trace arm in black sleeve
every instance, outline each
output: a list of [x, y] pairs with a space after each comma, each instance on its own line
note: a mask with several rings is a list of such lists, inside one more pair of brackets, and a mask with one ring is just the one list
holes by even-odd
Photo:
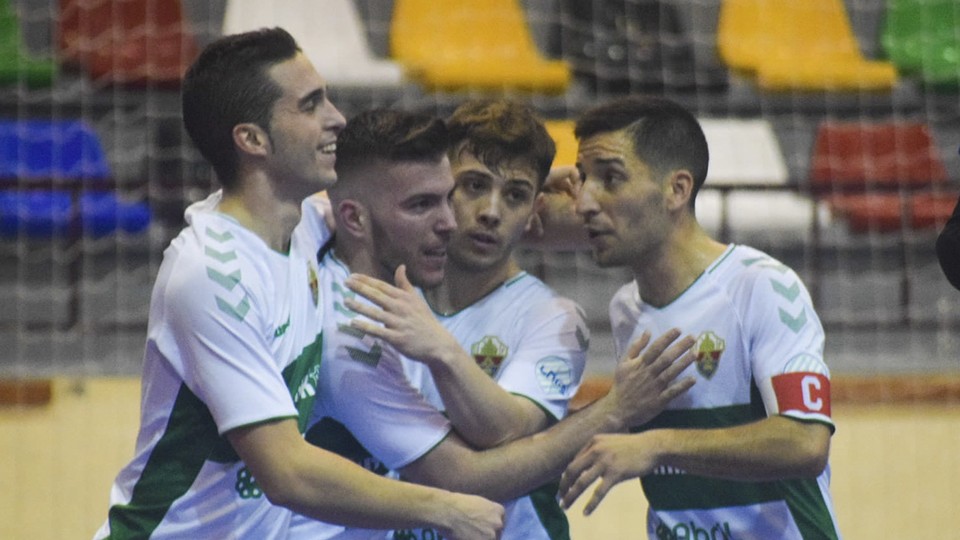
[[937, 256], [942, 270], [947, 279], [955, 288], [960, 289], [960, 199], [958, 203], [949, 219], [937, 238], [936, 247]]

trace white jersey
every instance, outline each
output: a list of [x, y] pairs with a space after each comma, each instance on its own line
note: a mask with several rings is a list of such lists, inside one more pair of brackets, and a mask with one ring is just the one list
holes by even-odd
[[[537, 278], [522, 272], [470, 306], [450, 316], [437, 315], [442, 324], [455, 336], [462, 347], [472, 355], [479, 365], [507, 391], [530, 399], [556, 420], [566, 416], [569, 400], [577, 393], [584, 370], [589, 342], [589, 331], [581, 309], [572, 301], [559, 296]], [[557, 484], [551, 483], [521, 498], [505, 503], [505, 522], [501, 539], [506, 540], [556, 540], [569, 538], [569, 528], [566, 516], [556, 500]], [[428, 368], [421, 363], [410, 362], [405, 366], [409, 379], [434, 406], [442, 410], [444, 405]], [[435, 531], [405, 530], [395, 532], [395, 540], [415, 540], [439, 538]]]
[[[425, 399], [407, 380], [403, 364], [408, 361], [391, 346], [350, 326], [350, 321], [358, 315], [344, 305], [344, 298], [351, 297], [363, 300], [343, 284], [351, 272], [330, 253], [326, 253], [321, 263], [321, 294], [324, 305], [323, 332], [325, 336], [317, 399], [306, 437], [309, 442], [347, 458], [378, 474], [394, 476], [390, 471], [401, 469], [427, 453], [444, 439], [452, 429], [446, 417]], [[385, 538], [390, 532], [338, 527], [295, 516], [287, 537], [293, 539], [352, 539]]]
[[[692, 428], [715, 428], [744, 424], [777, 414], [834, 426], [830, 416], [830, 374], [823, 359], [824, 333], [807, 291], [794, 271], [764, 253], [749, 247], [732, 245], [680, 297], [659, 309], [641, 302], [636, 281], [621, 288], [610, 303], [611, 326], [619, 354], [646, 329], [656, 336], [674, 327], [696, 337], [697, 362], [683, 374], [696, 376], [696, 385], [640, 430], [669, 427]], [[641, 480], [649, 502], [648, 531], [650, 538], [782, 539], [839, 538], [829, 490], [829, 466], [818, 478], [764, 482], [735, 482], [694, 476], [663, 466]]]
[[216, 209], [220, 199], [219, 191], [186, 210], [187, 226], [166, 250], [152, 294], [143, 369], [141, 424], [133, 460], [121, 470], [112, 488], [108, 519], [96, 534], [96, 538], [281, 538], [286, 534], [292, 511], [270, 504], [223, 434], [231, 429], [273, 419], [297, 418], [302, 432], [314, 399], [321, 358], [321, 318], [316, 252], [329, 235], [312, 205], [305, 201], [303, 218], [293, 233], [288, 255], [272, 251], [259, 237]]

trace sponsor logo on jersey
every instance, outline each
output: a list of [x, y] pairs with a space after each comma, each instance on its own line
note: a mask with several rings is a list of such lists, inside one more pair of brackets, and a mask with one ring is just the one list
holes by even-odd
[[679, 540], [683, 539], [698, 540], [732, 540], [734, 537], [730, 530], [729, 522], [716, 523], [711, 526], [707, 525], [699, 526], [693, 521], [675, 524], [672, 528], [661, 521], [657, 526], [655, 530], [655, 535], [658, 540]]
[[696, 356], [696, 366], [699, 373], [708, 379], [712, 378], [718, 367], [721, 356], [725, 349], [725, 341], [712, 331], [705, 331], [699, 335], [695, 343], [694, 348]]
[[536, 366], [536, 375], [542, 390], [549, 395], [566, 395], [574, 381], [573, 369], [567, 359], [554, 356], [550, 356], [539, 360]]
[[311, 294], [311, 297], [315, 306], [318, 304], [319, 298], [319, 283], [317, 273], [313, 265], [309, 262], [307, 263], [308, 269], [308, 283]]
[[508, 348], [497, 336], [486, 336], [479, 341], [471, 345], [471, 353], [480, 368], [491, 377], [495, 376], [501, 364], [508, 354]]
[[298, 404], [300, 400], [313, 397], [316, 395], [316, 389], [319, 378], [319, 372], [320, 368], [319, 364], [315, 364], [310, 370], [302, 379], [295, 395], [294, 396], [294, 402]]

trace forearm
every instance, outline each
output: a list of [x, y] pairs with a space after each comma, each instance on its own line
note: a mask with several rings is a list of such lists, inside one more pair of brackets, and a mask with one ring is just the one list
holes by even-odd
[[445, 514], [446, 506], [442, 491], [387, 479], [374, 474], [339, 456], [310, 445], [299, 436], [292, 419], [233, 430], [226, 435], [252, 473], [266, 496], [273, 503], [325, 522], [352, 527], [384, 529], [424, 526], [446, 527]]
[[[594, 434], [616, 432], [623, 429], [623, 423], [613, 410], [613, 402], [603, 397], [595, 403], [545, 430], [501, 446], [483, 451], [475, 451], [451, 442], [446, 442], [402, 471], [404, 478], [454, 491], [470, 493], [501, 501], [514, 499], [558, 478], [565, 467]], [[450, 474], [449, 470], [455, 470], [457, 474]]]
[[662, 429], [641, 433], [635, 436], [643, 439], [641, 446], [649, 447], [654, 456], [652, 460], [655, 466], [667, 466], [680, 469], [690, 474], [743, 481], [758, 481], [817, 476], [825, 467], [829, 450], [830, 429], [823, 424], [807, 423], [779, 416], [775, 416], [750, 424], [727, 428], [702, 430], [694, 429]]
[[936, 243], [936, 251], [940, 265], [945, 276], [954, 287], [960, 289], [960, 202], [959, 200], [952, 215], [939, 234]]
[[431, 373], [444, 404], [445, 412], [458, 433], [471, 444], [479, 448], [488, 448], [532, 434], [547, 427], [549, 419], [546, 413], [530, 400], [510, 394], [477, 366], [474, 359], [459, 347], [444, 363], [437, 363], [431, 366]]

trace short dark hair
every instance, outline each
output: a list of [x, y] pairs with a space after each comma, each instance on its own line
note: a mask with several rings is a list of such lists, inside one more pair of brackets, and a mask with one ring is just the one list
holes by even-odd
[[282, 28], [272, 28], [225, 36], [207, 46], [187, 71], [182, 86], [182, 109], [184, 126], [191, 139], [200, 152], [211, 164], [221, 184], [226, 190], [235, 187], [238, 162], [238, 154], [233, 141], [232, 131], [236, 125], [247, 122], [255, 123], [265, 129], [269, 128], [273, 106], [283, 92], [267, 73], [272, 66], [294, 57], [300, 50], [294, 38]]
[[450, 151], [468, 150], [490, 169], [495, 171], [507, 161], [521, 160], [530, 165], [537, 175], [537, 188], [541, 187], [549, 172], [556, 154], [556, 145], [541, 121], [530, 107], [510, 100], [471, 100], [460, 105], [446, 121], [450, 134]]
[[445, 155], [449, 146], [448, 132], [444, 123], [438, 118], [429, 114], [410, 112], [387, 108], [381, 108], [363, 112], [350, 119], [337, 137], [336, 168], [339, 177], [353, 169], [376, 161], [393, 162], [439, 162]]
[[698, 192], [706, 178], [709, 160], [709, 150], [703, 130], [695, 116], [679, 104], [665, 98], [646, 96], [628, 96], [599, 105], [584, 112], [576, 122], [575, 135], [578, 140], [603, 133], [626, 130], [633, 140], [635, 154], [649, 165], [658, 174], [681, 168], [689, 170], [693, 176], [694, 184], [690, 202], [691, 209]]

